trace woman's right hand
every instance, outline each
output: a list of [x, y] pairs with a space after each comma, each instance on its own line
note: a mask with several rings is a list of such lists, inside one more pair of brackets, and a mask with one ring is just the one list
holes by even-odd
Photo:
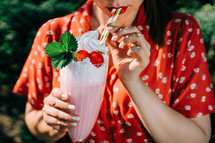
[[80, 119], [79, 117], [69, 112], [75, 110], [75, 106], [69, 103], [68, 101], [69, 97], [68, 95], [63, 93], [59, 88], [54, 88], [50, 94], [46, 97], [44, 99], [44, 106], [42, 110], [44, 111], [44, 113], [43, 117], [45, 122], [54, 129], [58, 131], [63, 136], [66, 134], [68, 126], [69, 127], [73, 127], [77, 125], [77, 123]]

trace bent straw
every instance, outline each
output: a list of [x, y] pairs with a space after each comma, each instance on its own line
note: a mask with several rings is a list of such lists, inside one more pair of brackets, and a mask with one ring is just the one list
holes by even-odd
[[116, 13], [115, 11], [114, 13], [114, 10], [112, 10], [114, 14], [115, 13], [113, 17], [113, 14], [111, 14], [109, 20], [108, 18], [108, 22], [107, 22], [104, 30], [101, 37], [100, 42], [101, 46], [104, 46], [105, 44], [105, 42], [109, 34], [108, 30], [107, 29], [108, 26], [113, 26], [113, 25], [118, 17], [120, 12], [122, 8], [120, 8], [119, 10], [118, 8], [117, 12], [115, 8]]

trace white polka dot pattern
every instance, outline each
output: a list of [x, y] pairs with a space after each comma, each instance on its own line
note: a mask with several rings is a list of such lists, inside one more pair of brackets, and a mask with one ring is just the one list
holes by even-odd
[[[150, 62], [146, 69], [141, 74], [141, 79], [155, 92], [158, 97], [165, 104], [184, 115], [191, 118], [204, 116], [204, 115], [215, 111], [215, 108], [213, 96], [213, 88], [207, 66], [207, 60], [204, 48], [204, 43], [200, 29], [196, 21], [189, 15], [178, 13], [173, 13], [173, 18], [168, 25], [165, 34], [165, 46], [161, 48], [156, 48], [156, 46], [150, 39], [148, 34], [150, 27], [148, 26], [144, 26], [144, 21], [137, 20], [137, 27], [143, 34], [145, 38], [151, 45], [151, 51]], [[53, 87], [60, 87], [59, 82], [59, 72], [52, 69], [50, 60], [45, 53], [44, 49], [47, 44], [54, 41], [59, 41], [59, 37], [63, 32], [68, 31], [76, 36], [84, 33], [89, 30], [90, 18], [90, 10], [92, 1], [88, 1], [78, 10], [72, 14], [62, 17], [50, 20], [40, 27], [36, 35], [32, 49], [26, 62], [19, 79], [16, 84], [13, 92], [28, 95], [28, 101], [37, 109], [41, 109], [43, 105], [43, 97], [49, 95]], [[86, 142], [95, 143], [99, 142], [104, 143], [124, 142], [131, 143], [140, 141], [146, 143], [153, 142], [150, 135], [144, 127], [140, 125], [140, 121], [135, 111], [134, 106], [135, 105], [130, 99], [126, 91], [118, 79], [117, 72], [114, 68], [108, 76], [110, 86], [105, 93], [100, 113], [94, 127], [86, 141]]]

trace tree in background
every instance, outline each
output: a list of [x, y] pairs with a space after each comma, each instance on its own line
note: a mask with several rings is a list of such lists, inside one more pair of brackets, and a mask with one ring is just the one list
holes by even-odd
[[[57, 17], [68, 14], [74, 11], [78, 6], [77, 2], [73, 0], [73, 1], [66, 0], [62, 1], [58, 0], [39, 0], [41, 1], [35, 0], [1, 0], [0, 3], [0, 54], [1, 52], [0, 61], [0, 66], [8, 68], [1, 68], [0, 75], [0, 84], [10, 83], [16, 80], [18, 78], [14, 74], [18, 75], [20, 71], [30, 49], [32, 44], [34, 35], [35, 35], [38, 28], [45, 22], [51, 18]], [[7, 62], [4, 61], [7, 60]]]
[[214, 4], [215, 2], [215, 0], [188, 0], [190, 1], [186, 0], [178, 0], [174, 1], [170, 0], [163, 0], [169, 7], [171, 10], [176, 11], [181, 8], [183, 7], [187, 9], [188, 10], [190, 9], [195, 11], [196, 10], [202, 7], [202, 5], [209, 4]]

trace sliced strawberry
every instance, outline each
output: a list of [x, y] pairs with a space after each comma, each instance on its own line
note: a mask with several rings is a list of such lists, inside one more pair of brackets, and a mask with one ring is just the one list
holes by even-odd
[[100, 67], [104, 62], [104, 58], [103, 58], [102, 54], [96, 51], [94, 51], [89, 55], [90, 61], [90, 62], [96, 66], [96, 67]]
[[76, 57], [76, 62], [79, 61], [81, 61], [89, 56], [89, 53], [85, 50], [81, 50], [77, 52]]

